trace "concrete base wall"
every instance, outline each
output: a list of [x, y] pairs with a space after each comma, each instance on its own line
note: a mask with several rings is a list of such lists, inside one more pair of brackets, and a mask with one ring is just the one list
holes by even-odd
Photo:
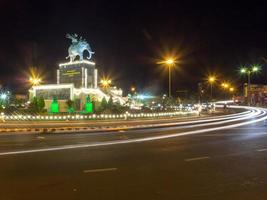
[[[58, 100], [59, 108], [59, 112], [68, 112], [68, 110], [67, 103], [66, 105], [67, 100]], [[45, 109], [49, 112], [50, 112], [50, 108], [51, 106], [52, 100], [45, 100]]]

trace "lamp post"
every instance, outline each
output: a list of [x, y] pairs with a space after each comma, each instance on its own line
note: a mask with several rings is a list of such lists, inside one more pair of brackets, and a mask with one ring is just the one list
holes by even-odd
[[259, 67], [255, 65], [253, 66], [252, 66], [248, 68], [249, 67], [244, 67], [240, 69], [241, 74], [246, 74], [247, 76], [247, 93], [248, 105], [251, 105], [251, 99], [250, 95], [251, 89], [251, 76], [253, 73], [257, 73], [259, 71]]
[[174, 64], [175, 63], [174, 59], [170, 58], [166, 60], [165, 63], [168, 67], [169, 81], [169, 92], [168, 90], [169, 95], [167, 96], [171, 97], [171, 68]]
[[234, 99], [234, 95], [235, 89], [234, 87], [231, 87], [230, 86], [229, 91], [232, 95], [232, 99]]
[[[221, 85], [224, 90], [227, 90], [229, 87], [229, 83], [225, 82], [224, 81]], [[224, 98], [226, 101], [226, 91], [224, 94]]]
[[38, 72], [37, 68], [30, 68], [29, 71], [29, 77], [28, 81], [31, 86], [36, 86], [40, 85], [43, 81], [43, 77], [40, 72]]
[[210, 76], [208, 79], [208, 81], [210, 85], [210, 96], [212, 102], [213, 96], [213, 83], [215, 82], [216, 78], [214, 76]]

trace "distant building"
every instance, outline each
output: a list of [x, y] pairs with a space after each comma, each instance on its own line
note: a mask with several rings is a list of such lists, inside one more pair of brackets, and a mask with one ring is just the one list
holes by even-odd
[[25, 102], [28, 98], [28, 96], [24, 94], [15, 94], [15, 99], [24, 100]]
[[[267, 105], [267, 85], [251, 84], [250, 89], [250, 96], [252, 105]], [[243, 94], [245, 99], [247, 100], [248, 96], [248, 85], [246, 84], [244, 84], [244, 90]]]

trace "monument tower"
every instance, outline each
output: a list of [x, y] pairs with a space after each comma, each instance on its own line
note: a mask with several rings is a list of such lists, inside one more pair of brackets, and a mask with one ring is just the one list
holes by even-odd
[[[70, 39], [71, 39], [72, 43], [69, 48], [68, 51], [68, 57], [66, 57], [70, 59], [70, 62], [59, 64], [59, 68], [57, 71], [57, 84], [60, 84], [73, 83], [75, 88], [97, 88], [97, 70], [95, 67], [95, 63], [91, 61], [90, 60], [92, 56], [92, 54], [94, 54], [91, 49], [89, 44], [82, 37], [78, 38], [77, 34], [67, 34], [66, 37]], [[84, 59], [84, 55], [83, 55], [85, 51], [89, 53], [88, 60]], [[78, 61], [74, 61], [76, 57], [80, 57]]]
[[[66, 37], [71, 40], [71, 44], [68, 49], [68, 55], [65, 59], [69, 59], [69, 62], [59, 64], [57, 71], [57, 84], [49, 84], [33, 86], [29, 91], [31, 100], [34, 97], [40, 98], [44, 98], [45, 102], [45, 107], [48, 111], [51, 110], [51, 105], [57, 103], [59, 112], [67, 112], [66, 102], [70, 100], [74, 102], [76, 112], [77, 111], [83, 111], [88, 103], [87, 99], [92, 98], [96, 101], [100, 101], [104, 98], [109, 99], [110, 95], [104, 93], [98, 86], [98, 75], [97, 70], [95, 66], [95, 62], [91, 61], [92, 55], [94, 54], [86, 40], [76, 34], [67, 34]], [[83, 55], [87, 55], [86, 57]]]

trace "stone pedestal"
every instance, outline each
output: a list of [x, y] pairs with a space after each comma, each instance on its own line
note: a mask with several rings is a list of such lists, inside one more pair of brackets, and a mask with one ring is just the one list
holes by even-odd
[[63, 63], [59, 65], [59, 68], [57, 72], [57, 83], [60, 84], [73, 83], [75, 88], [97, 88], [97, 69], [95, 69], [95, 64], [96, 63], [85, 60], [81, 61], [76, 61], [67, 63]]

